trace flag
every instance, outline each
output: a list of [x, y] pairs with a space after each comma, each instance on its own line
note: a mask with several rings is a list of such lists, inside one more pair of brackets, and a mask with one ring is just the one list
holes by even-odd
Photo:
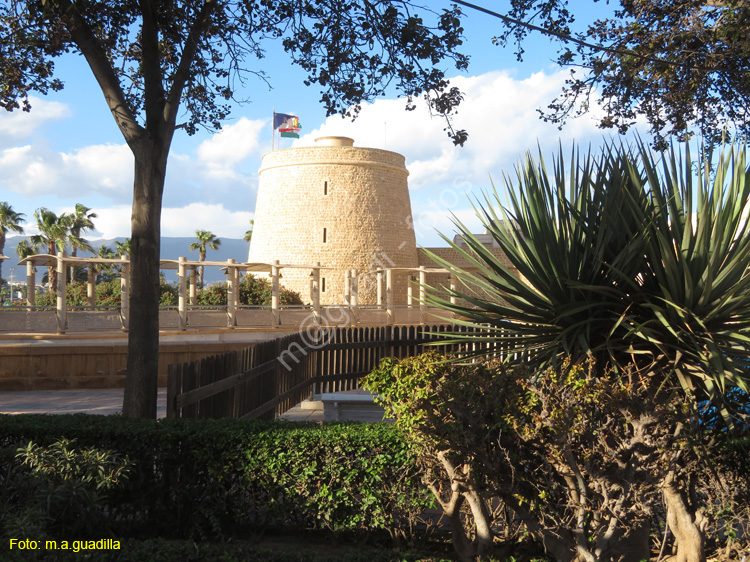
[[287, 114], [277, 113], [273, 112], [273, 129], [274, 131], [278, 129], [280, 133], [280, 137], [299, 139], [299, 130], [301, 129], [301, 125], [297, 116]]
[[273, 122], [274, 126], [274, 130], [279, 129], [282, 133], [285, 131], [291, 131], [295, 132], [301, 128], [299, 120], [297, 116], [279, 113], [274, 113], [274, 118]]

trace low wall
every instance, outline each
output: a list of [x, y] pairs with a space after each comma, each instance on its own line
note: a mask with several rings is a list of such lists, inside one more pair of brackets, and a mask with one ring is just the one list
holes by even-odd
[[[59, 337], [54, 340], [7, 342], [0, 345], [0, 391], [18, 391], [72, 389], [118, 388], [124, 387], [127, 355], [127, 338], [83, 340], [79, 338]], [[250, 346], [256, 342], [278, 337], [284, 333], [272, 332], [248, 333], [246, 338], [234, 333], [234, 338], [225, 341], [205, 333], [199, 337], [188, 335], [177, 335], [163, 336], [160, 344], [159, 367], [159, 386], [166, 386], [168, 364], [186, 362], [213, 355], [220, 354]]]

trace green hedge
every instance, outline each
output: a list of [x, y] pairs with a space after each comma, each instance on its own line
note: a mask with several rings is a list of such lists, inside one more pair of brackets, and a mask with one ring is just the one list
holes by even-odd
[[[73, 532], [80, 538], [151, 536], [216, 540], [269, 526], [340, 531], [379, 530], [398, 536], [411, 527], [431, 499], [422, 484], [412, 448], [395, 427], [387, 424], [302, 424], [232, 420], [140, 420], [79, 414], [63, 416], [26, 415], [0, 416], [0, 537], [69, 538]], [[97, 479], [65, 478], [65, 470], [79, 475], [84, 473], [60, 466], [41, 474], [32, 472], [17, 453], [30, 442], [53, 451], [62, 439], [71, 439], [68, 465], [99, 450], [107, 469], [114, 471], [120, 462], [126, 475], [106, 490], [98, 489]], [[48, 509], [57, 502], [66, 505], [66, 516], [60, 517]], [[76, 498], [78, 511], [72, 513], [68, 497]]]

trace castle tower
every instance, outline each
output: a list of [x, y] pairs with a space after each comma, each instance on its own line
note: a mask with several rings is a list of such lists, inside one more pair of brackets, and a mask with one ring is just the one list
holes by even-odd
[[[352, 139], [344, 137], [324, 137], [316, 139], [316, 146], [279, 150], [263, 155], [252, 239], [247, 261], [269, 263], [277, 259], [283, 264], [320, 264], [332, 269], [321, 271], [321, 304], [344, 303], [345, 271], [355, 269], [359, 276], [359, 304], [376, 304], [377, 289], [375, 270], [396, 267], [417, 268], [418, 261], [404, 157], [396, 153], [378, 149], [354, 147]], [[299, 292], [306, 302], [310, 302], [310, 270], [285, 268], [282, 272], [282, 285]], [[406, 303], [407, 272], [397, 272], [393, 277], [395, 303]]]

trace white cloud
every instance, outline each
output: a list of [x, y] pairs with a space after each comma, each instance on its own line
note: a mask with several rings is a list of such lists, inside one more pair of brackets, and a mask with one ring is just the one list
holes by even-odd
[[220, 238], [243, 238], [246, 231], [250, 228], [249, 221], [253, 218], [254, 214], [248, 211], [236, 211], [228, 209], [221, 204], [192, 203], [182, 208], [164, 208], [162, 212], [161, 227], [161, 234], [166, 237], [179, 236], [193, 236], [196, 229], [209, 230]]
[[120, 237], [129, 237], [131, 230], [131, 205], [122, 205], [106, 208], [96, 208], [91, 210], [97, 214], [97, 218], [93, 220], [96, 227], [95, 232], [87, 235], [88, 239], [101, 238], [110, 239]]
[[244, 117], [236, 123], [226, 126], [220, 131], [209, 139], [201, 143], [197, 150], [198, 161], [202, 165], [206, 166], [211, 170], [224, 171], [235, 166], [252, 154], [258, 151], [260, 146], [259, 139], [262, 129], [268, 125], [268, 120], [250, 120]]
[[49, 190], [55, 176], [55, 167], [50, 165], [49, 160], [32, 146], [28, 145], [3, 150], [0, 154], [0, 169], [4, 170], [0, 181], [0, 186], [6, 191], [28, 194], [32, 191], [36, 191], [35, 186], [39, 186], [38, 191], [44, 192]]
[[[129, 204], [132, 200], [134, 172], [133, 156], [126, 144], [109, 144], [88, 146], [68, 152], [51, 151], [44, 143], [0, 149], [0, 168], [4, 172], [0, 178], [0, 190], [14, 193], [27, 198], [48, 198], [52, 196], [63, 200], [67, 199], [93, 206], [92, 199], [103, 200], [107, 204]], [[200, 159], [208, 157], [208, 152], [204, 151], [196, 157], [172, 152], [168, 163], [164, 203], [173, 206], [181, 206], [199, 198], [203, 201], [214, 202], [237, 193], [252, 194], [257, 184], [256, 174], [249, 175], [238, 169], [229, 160], [239, 160], [237, 155], [214, 164]], [[257, 138], [253, 145], [257, 148]], [[47, 205], [42, 203], [35, 206]]]
[[508, 72], [497, 71], [473, 77], [458, 77], [451, 80], [451, 84], [460, 88], [465, 97], [453, 121], [453, 127], [468, 130], [469, 139], [464, 147], [455, 147], [444, 131], [446, 124], [440, 117], [431, 117], [425, 103], [419, 100], [414, 111], [405, 112], [403, 100], [379, 100], [371, 104], [365, 104], [357, 120], [353, 122], [330, 116], [323, 125], [297, 141], [297, 145], [311, 145], [315, 137], [327, 135], [343, 135], [355, 138], [355, 146], [385, 148], [405, 155], [410, 173], [409, 184], [412, 189], [449, 184], [467, 184], [489, 186], [489, 176], [499, 180], [503, 172], [509, 172], [527, 150], [536, 151], [538, 145], [547, 153], [555, 149], [559, 141], [565, 146], [571, 145], [574, 138], [578, 144], [599, 143], [604, 134], [597, 128], [593, 119], [585, 117], [573, 121], [561, 131], [554, 125], [541, 121], [536, 110], [546, 106], [559, 92], [567, 74], [563, 72], [549, 73], [539, 72], [519, 81]]
[[444, 244], [438, 232], [452, 238], [456, 228], [451, 219], [452, 212], [472, 231], [481, 232], [483, 228], [469, 199], [485, 204], [484, 195], [492, 190], [493, 183], [501, 194], [504, 173], [513, 176], [515, 167], [529, 150], [536, 157], [539, 148], [545, 156], [555, 154], [560, 143], [566, 151], [575, 144], [584, 147], [601, 145], [611, 134], [597, 128], [594, 114], [572, 120], [561, 130], [555, 125], [540, 120], [537, 109], [546, 107], [559, 93], [568, 72], [538, 72], [519, 80], [507, 71], [494, 71], [478, 76], [453, 78], [450, 82], [461, 90], [465, 97], [453, 121], [454, 128], [468, 130], [469, 139], [464, 147], [455, 147], [445, 132], [446, 121], [438, 117], [431, 117], [425, 103], [420, 100], [415, 111], [404, 111], [404, 100], [379, 100], [371, 104], [364, 104], [357, 121], [344, 120], [337, 116], [330, 117], [319, 127], [295, 142], [295, 146], [312, 146], [316, 137], [331, 135], [349, 136], [355, 140], [355, 146], [383, 148], [402, 154], [406, 157], [416, 238], [419, 244], [431, 246]]
[[21, 139], [30, 137], [35, 131], [48, 123], [62, 120], [73, 116], [70, 108], [64, 103], [49, 101], [39, 98], [29, 97], [32, 109], [29, 113], [18, 109], [11, 112], [4, 111], [0, 112], [0, 146], [16, 142]]
[[[165, 237], [192, 237], [197, 229], [209, 230], [220, 238], [243, 238], [250, 226], [249, 221], [255, 216], [252, 212], [230, 210], [219, 204], [192, 203], [183, 207], [166, 207], [162, 209], [161, 224], [161, 234]], [[131, 207], [126, 205], [92, 209], [98, 215], [94, 222], [97, 230], [87, 238], [112, 238], [126, 236], [130, 236], [131, 226]]]
[[134, 168], [134, 162], [132, 153], [126, 144], [108, 144], [84, 147], [71, 154], [62, 154], [63, 162], [66, 166], [66, 180], [71, 183], [77, 184], [77, 189], [84, 192], [95, 191], [101, 194], [111, 194], [116, 200], [123, 191], [129, 195], [132, 191]]
[[133, 174], [133, 157], [126, 145], [107, 144], [84, 147], [71, 153], [54, 152], [41, 145], [29, 145], [10, 148], [0, 151], [0, 168], [4, 171], [0, 181], [0, 187], [5, 190], [21, 194], [27, 197], [54, 195], [61, 198], [69, 197], [80, 199], [96, 193], [110, 197], [114, 200], [127, 200], [132, 192]]

